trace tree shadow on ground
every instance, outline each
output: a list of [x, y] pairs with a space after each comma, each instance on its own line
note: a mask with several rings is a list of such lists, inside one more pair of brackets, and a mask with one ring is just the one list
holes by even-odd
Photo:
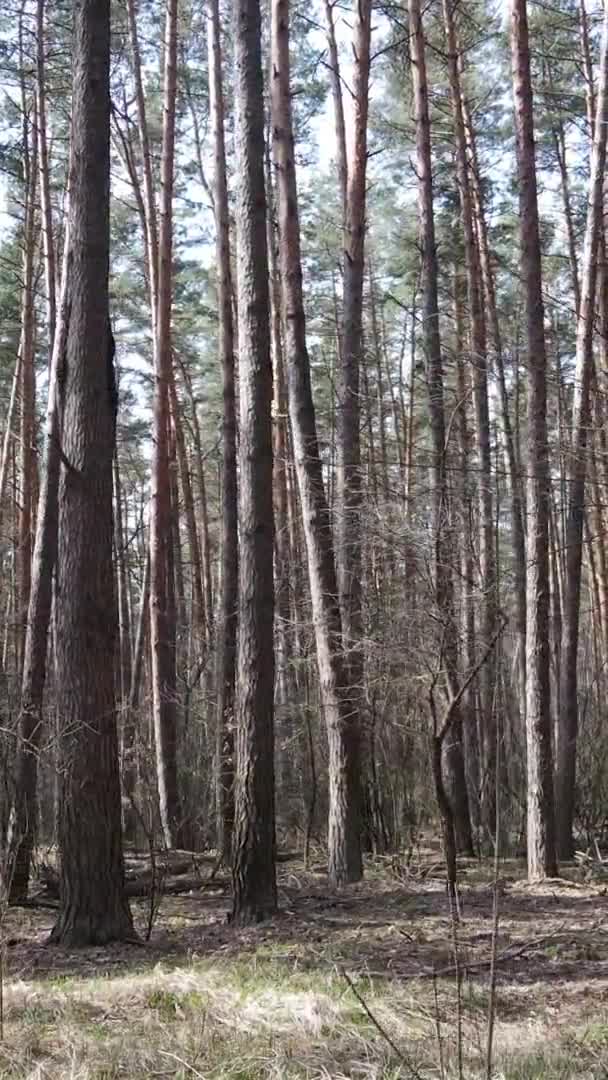
[[[280, 913], [274, 919], [254, 927], [235, 930], [226, 923], [230, 897], [225, 886], [207, 888], [182, 896], [163, 896], [150, 941], [141, 945], [116, 945], [103, 949], [69, 950], [46, 944], [54, 916], [52, 911], [10, 911], [5, 926], [8, 980], [46, 980], [143, 973], [158, 964], [176, 969], [196, 960], [220, 964], [252, 961], [274, 965], [278, 974], [295, 968], [304, 972], [347, 970], [385, 983], [437, 978], [455, 980], [459, 970], [469, 983], [483, 987], [488, 984], [493, 932], [493, 890], [486, 884], [462, 884], [460, 922], [454, 927], [442, 879], [396, 883], [387, 872], [370, 874], [364, 882], [337, 893], [330, 891], [323, 873], [281, 868], [279, 876]], [[555, 991], [570, 984], [608, 983], [608, 906], [600, 890], [558, 882], [528, 888], [520, 882], [502, 884], [499, 893], [499, 927], [496, 940], [497, 978], [500, 989], [529, 987], [541, 983]], [[147, 923], [148, 902], [133, 902], [134, 916], [140, 931]], [[522, 1013], [530, 1003], [521, 1001]]]

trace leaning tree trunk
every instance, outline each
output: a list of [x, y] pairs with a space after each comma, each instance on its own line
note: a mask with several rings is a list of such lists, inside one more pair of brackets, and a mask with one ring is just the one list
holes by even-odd
[[35, 324], [34, 287], [35, 228], [37, 207], [38, 150], [37, 129], [38, 125], [36, 105], [29, 107], [26, 90], [22, 46], [22, 19], [20, 19], [19, 33], [21, 61], [24, 186], [23, 268], [21, 313], [20, 364], [20, 416], [19, 459], [20, 488], [18, 502], [17, 579], [17, 621], [16, 625], [17, 669], [21, 675], [23, 662], [26, 622], [31, 583], [33, 475], [35, 467], [34, 442], [35, 416]]
[[214, 152], [214, 202], [216, 229], [217, 284], [219, 320], [219, 349], [222, 372], [223, 405], [222, 531], [221, 554], [221, 606], [218, 642], [218, 689], [216, 750], [217, 758], [217, 813], [219, 840], [218, 846], [227, 855], [230, 849], [234, 819], [234, 729], [238, 588], [237, 431], [236, 409], [234, 333], [232, 303], [233, 294], [231, 270], [229, 208], [227, 184], [219, 0], [210, 0], [208, 17], [210, 110], [212, 119]]
[[598, 260], [603, 219], [603, 192], [608, 120], [608, 9], [605, 9], [602, 38], [591, 163], [591, 170], [581, 284], [580, 310], [577, 325], [576, 354], [568, 505], [565, 531], [566, 571], [563, 630], [556, 788], [557, 839], [561, 858], [571, 858], [574, 853], [573, 827], [578, 723], [578, 652], [585, 493], [591, 421], [591, 386], [594, 363], [593, 347]]
[[48, 650], [48, 635], [52, 603], [52, 581], [57, 553], [57, 506], [60, 462], [59, 449], [60, 431], [58, 372], [64, 369], [69, 313], [70, 248], [69, 250], [69, 227], [66, 232], [59, 309], [51, 359], [44, 446], [42, 481], [39, 493], [32, 567], [32, 576], [26, 630], [18, 734], [18, 746], [15, 770], [15, 800], [8, 844], [10, 855], [10, 898], [13, 903], [27, 898], [31, 861], [36, 828], [38, 758], [43, 722], [42, 710]]
[[526, 473], [527, 535], [526, 589], [527, 593], [526, 658], [527, 805], [528, 875], [531, 880], [557, 874], [551, 735], [550, 672], [548, 524], [551, 499], [547, 429], [546, 347], [545, 343], [541, 253], [536, 174], [533, 104], [526, 0], [512, 0], [511, 19], [511, 38], [517, 160], [520, 197], [520, 266], [525, 305], [528, 383], [528, 452]]
[[[458, 677], [458, 633], [454, 609], [453, 585], [451, 565], [452, 549], [449, 490], [446, 472], [446, 431], [444, 411], [444, 380], [439, 321], [437, 256], [435, 234], [431, 139], [426, 70], [426, 55], [420, 0], [410, 0], [409, 6], [411, 55], [416, 127], [416, 165], [419, 195], [420, 235], [422, 248], [423, 330], [432, 448], [434, 575], [435, 604], [440, 621], [443, 644], [443, 660], [447, 677], [448, 691], [453, 693]], [[462, 720], [459, 708], [454, 708], [450, 715], [450, 727], [442, 744], [446, 793], [451, 805], [457, 845], [461, 851], [472, 852], [473, 846], [462, 744]]]
[[59, 497], [59, 530], [56, 615], [57, 711], [60, 718], [61, 776], [59, 835], [61, 858], [61, 908], [51, 939], [68, 946], [99, 944], [133, 937], [132, 921], [124, 891], [119, 771], [114, 688], [114, 656], [116, 633], [116, 604], [112, 562], [112, 465], [115, 443], [117, 399], [114, 366], [114, 346], [109, 319], [110, 89], [110, 0], [81, 0], [75, 5], [72, 116], [72, 171], [70, 187], [69, 226], [72, 256], [69, 324], [64, 366], [61, 372], [64, 400]]
[[238, 924], [260, 921], [276, 910], [274, 751], [274, 671], [273, 626], [274, 621], [272, 463], [272, 377], [264, 167], [264, 103], [261, 52], [261, 16], [259, 0], [234, 0], [236, 138], [237, 152], [237, 301], [239, 321], [239, 388], [240, 398], [239, 463], [239, 615], [236, 722], [237, 732], [232, 920]]
[[308, 562], [310, 589], [322, 708], [327, 726], [329, 750], [329, 813], [328, 852], [330, 881], [336, 886], [360, 879], [362, 874], [360, 839], [360, 789], [357, 716], [353, 716], [345, 681], [346, 671], [341, 646], [341, 623], [330, 516], [325, 491], [318, 443], [307, 345], [302, 283], [299, 218], [290, 91], [289, 24], [288, 0], [274, 0], [272, 7], [272, 74], [271, 97], [274, 164], [277, 172], [280, 271], [287, 360], [289, 411]]

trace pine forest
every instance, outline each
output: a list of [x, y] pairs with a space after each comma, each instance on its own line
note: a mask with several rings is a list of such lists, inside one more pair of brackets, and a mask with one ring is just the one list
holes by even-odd
[[164, 1077], [247, 1080], [601, 1080], [608, 1062], [608, 0], [0, 0], [0, 1078], [90, 1080]]

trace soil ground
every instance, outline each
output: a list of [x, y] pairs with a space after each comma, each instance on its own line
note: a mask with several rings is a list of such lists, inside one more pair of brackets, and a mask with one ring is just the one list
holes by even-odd
[[[4, 914], [4, 996], [0, 1054], [0, 1077], [99, 1079], [170, 1077], [245, 1080], [280, 1078], [395, 1080], [402, 1078], [492, 1077], [513, 1080], [608, 1079], [608, 890], [605, 884], [563, 879], [529, 887], [520, 862], [502, 864], [497, 894], [495, 1021], [491, 1069], [488, 1073], [487, 1032], [490, 1008], [494, 894], [491, 866], [469, 861], [460, 868], [460, 921], [451, 920], [440, 863], [429, 853], [406, 867], [393, 859], [368, 861], [365, 881], [339, 893], [330, 893], [321, 863], [306, 873], [296, 859], [279, 865], [280, 915], [254, 928], [236, 931], [225, 923], [230, 900], [225, 880], [161, 900], [149, 943], [72, 951], [46, 944], [55, 913], [49, 909], [12, 909]], [[145, 899], [131, 901], [139, 931], [144, 935], [150, 903]]]

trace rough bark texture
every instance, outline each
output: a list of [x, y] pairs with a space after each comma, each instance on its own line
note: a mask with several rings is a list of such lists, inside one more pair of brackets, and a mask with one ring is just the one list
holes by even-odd
[[511, 0], [511, 38], [517, 159], [520, 197], [520, 263], [525, 305], [528, 384], [528, 445], [526, 495], [527, 519], [527, 543], [526, 710], [528, 809], [527, 813], [528, 873], [530, 880], [557, 874], [551, 736], [550, 687], [549, 586], [548, 531], [550, 499], [547, 428], [546, 356], [533, 116], [533, 105], [526, 0]]
[[[422, 303], [423, 337], [433, 457], [432, 465], [434, 516], [434, 575], [435, 601], [443, 639], [443, 663], [448, 691], [455, 686], [457, 679], [458, 653], [457, 628], [454, 609], [452, 572], [451, 568], [452, 548], [449, 497], [445, 466], [446, 442], [444, 407], [443, 367], [439, 326], [437, 253], [435, 235], [431, 143], [424, 33], [419, 0], [409, 0], [410, 40], [416, 128], [416, 166], [419, 190], [420, 237], [422, 248]], [[454, 710], [449, 732], [443, 742], [444, 785], [452, 808], [457, 845], [460, 850], [470, 852], [473, 848], [462, 746], [462, 719], [458, 710]]]
[[110, 0], [78, 0], [74, 9], [74, 72], [72, 110], [72, 167], [69, 220], [72, 265], [71, 306], [63, 382], [64, 401], [61, 473], [59, 491], [59, 542], [57, 569], [57, 617], [56, 622], [57, 704], [61, 727], [61, 788], [59, 822], [61, 861], [61, 910], [51, 939], [66, 945], [101, 944], [134, 936], [124, 889], [119, 776], [113, 667], [116, 632], [116, 607], [112, 565], [112, 467], [117, 403], [108, 299], [109, 247], [110, 108], [109, 85], [110, 33]]
[[289, 27], [288, 0], [274, 0], [272, 7], [272, 134], [279, 220], [281, 282], [288, 379], [289, 412], [308, 563], [310, 589], [322, 708], [327, 726], [329, 750], [329, 792], [328, 849], [330, 882], [336, 886], [361, 879], [359, 763], [357, 717], [353, 714], [345, 684], [346, 669], [341, 648], [341, 624], [330, 517], [324, 486], [317, 434], [308, 355], [303, 297], [298, 205], [290, 92]]
[[235, 80], [237, 173], [237, 295], [239, 320], [240, 430], [239, 453], [239, 613], [237, 699], [237, 769], [235, 791], [235, 810], [232, 920], [238, 924], [260, 921], [276, 910], [273, 699], [274, 693], [273, 624], [274, 620], [272, 466], [272, 373], [270, 343], [268, 265], [266, 241], [266, 207], [264, 173], [264, 118], [261, 52], [261, 20], [259, 0], [234, 0]]
[[566, 560], [566, 588], [564, 608], [556, 787], [557, 832], [559, 853], [562, 858], [571, 858], [574, 853], [573, 822], [574, 811], [578, 722], [578, 684], [577, 671], [586, 478], [590, 451], [591, 405], [591, 387], [594, 364], [593, 345], [599, 253], [602, 226], [604, 173], [606, 158], [606, 135], [608, 124], [608, 10], [605, 11], [600, 58], [591, 164], [591, 172], [582, 273], [579, 317], [577, 324], [576, 357], [569, 477], [570, 481], [565, 536]]
[[223, 407], [222, 530], [221, 565], [221, 605], [218, 644], [217, 767], [217, 798], [219, 845], [225, 853], [230, 850], [234, 817], [234, 722], [238, 592], [237, 433], [236, 408], [234, 336], [232, 304], [233, 291], [231, 274], [229, 208], [226, 169], [222, 62], [219, 5], [218, 0], [210, 0], [208, 18], [210, 112], [212, 120], [214, 151], [214, 175], [213, 184], [216, 231], [217, 282], [219, 319], [219, 348], [222, 373]]

